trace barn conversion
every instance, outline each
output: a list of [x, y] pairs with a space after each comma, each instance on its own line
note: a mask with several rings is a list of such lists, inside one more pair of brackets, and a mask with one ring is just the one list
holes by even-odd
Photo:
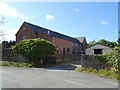
[[78, 55], [82, 53], [84, 49], [83, 50], [83, 45], [80, 41], [80, 40], [77, 39], [66, 35], [64, 35], [54, 31], [41, 27], [27, 22], [24, 22], [16, 34], [16, 41], [17, 43], [21, 41], [21, 40], [30, 39], [38, 38], [45, 39], [53, 43], [56, 47], [56, 53], [61, 54], [76, 54]]

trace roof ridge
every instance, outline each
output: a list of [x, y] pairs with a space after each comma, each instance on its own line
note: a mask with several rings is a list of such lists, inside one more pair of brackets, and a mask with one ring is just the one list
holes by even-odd
[[[40, 28], [45, 29], [43, 30], [42, 29], [41, 32], [45, 33], [49, 33], [47, 32], [50, 31], [50, 34], [54, 36], [64, 38], [65, 39], [66, 37], [67, 40], [70, 39], [68, 40], [76, 42], [79, 43], [77, 42], [81, 43], [79, 40], [73, 37], [67, 36], [69, 35], [62, 34], [52, 30], [50, 30], [46, 28], [44, 28], [40, 26], [30, 23], [29, 23], [25, 21], [23, 22], [29, 25], [30, 25], [34, 26], [33, 27], [30, 27], [33, 31], [33, 28], [34, 27]], [[54, 34], [56, 34], [60, 35], [58, 36]], [[41, 31], [39, 30], [37, 30], [39, 31]], [[46, 30], [45, 32], [44, 30], [45, 30]]]
[[26, 22], [24, 23], [30, 24], [34, 26], [35, 26], [48, 30], [62, 35], [72, 38], [76, 39], [77, 38], [71, 37], [69, 36], [55, 31], [51, 30], [48, 29], [37, 25], [30, 23]]

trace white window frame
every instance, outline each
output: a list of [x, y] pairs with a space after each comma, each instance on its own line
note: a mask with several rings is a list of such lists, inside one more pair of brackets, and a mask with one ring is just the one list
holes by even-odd
[[22, 35], [22, 40], [26, 40], [26, 35], [24, 35], [23, 37]]

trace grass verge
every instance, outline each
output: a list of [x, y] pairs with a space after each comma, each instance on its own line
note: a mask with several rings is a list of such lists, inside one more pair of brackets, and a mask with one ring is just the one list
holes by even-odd
[[90, 67], [91, 68], [77, 67], [79, 68], [75, 68], [75, 71], [87, 72], [98, 75], [105, 77], [111, 78], [115, 79], [120, 80], [120, 71], [118, 71], [114, 68], [109, 69], [105, 68], [100, 70], [95, 69]]
[[[16, 62], [6, 61], [0, 61], [0, 66], [4, 66], [15, 67], [33, 67], [33, 64], [29, 63]], [[55, 65], [43, 65], [45, 66], [41, 65], [40, 67], [53, 67]]]
[[0, 66], [4, 66], [17, 67], [32, 67], [32, 64], [28, 63], [15, 62], [5, 61], [0, 61]]

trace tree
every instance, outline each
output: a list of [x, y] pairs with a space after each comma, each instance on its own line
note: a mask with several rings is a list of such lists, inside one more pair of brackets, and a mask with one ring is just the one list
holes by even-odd
[[2, 41], [2, 49], [8, 48], [9, 44], [9, 42], [7, 41]]
[[113, 47], [117, 46], [117, 43], [115, 42], [111, 42], [104, 39], [102, 39], [97, 42], [98, 43], [108, 47], [115, 48]]
[[1, 25], [5, 23], [5, 19], [7, 19], [3, 16], [1, 16], [0, 21], [0, 25]]
[[117, 42], [118, 42], [118, 46], [120, 47], [120, 37]]
[[12, 48], [10, 47], [15, 45], [15, 41], [11, 41], [10, 39], [10, 42], [6, 41], [2, 41], [2, 47], [3, 49], [8, 48]]
[[88, 47], [92, 46], [97, 43], [94, 39], [93, 41], [91, 41], [88, 43]]
[[14, 46], [16, 42], [15, 41], [11, 41], [10, 39], [9, 46], [9, 47]]
[[[4, 38], [5, 33], [4, 33], [2, 28], [0, 27], [0, 37], [2, 39], [5, 39], [5, 36]], [[0, 26], [2, 25], [5, 23], [5, 19], [7, 19], [5, 17], [1, 16], [0, 21]], [[3, 40], [0, 40], [0, 41], [1, 42]]]
[[55, 47], [54, 44], [53, 44], [50, 42], [46, 40], [37, 38], [35, 39], [29, 39], [21, 41], [19, 43], [12, 47], [13, 50], [18, 53], [22, 55], [27, 58], [28, 58], [28, 61], [34, 65], [32, 66], [39, 67], [41, 62], [43, 63], [43, 59], [48, 56], [51, 55], [53, 55], [55, 51]]

